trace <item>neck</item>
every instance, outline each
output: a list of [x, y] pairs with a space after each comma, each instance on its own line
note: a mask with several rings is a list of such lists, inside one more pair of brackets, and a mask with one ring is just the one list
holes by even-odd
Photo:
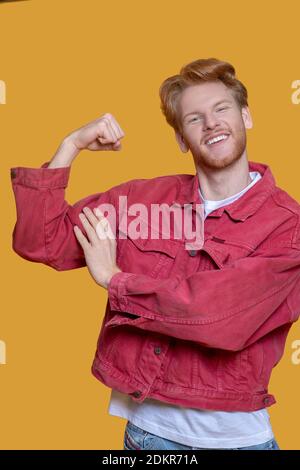
[[213, 200], [221, 200], [229, 197], [241, 191], [250, 184], [251, 180], [249, 173], [249, 166], [246, 154], [245, 154], [239, 159], [227, 167], [218, 169], [213, 169], [205, 167], [197, 167], [197, 171], [201, 193], [204, 199]]

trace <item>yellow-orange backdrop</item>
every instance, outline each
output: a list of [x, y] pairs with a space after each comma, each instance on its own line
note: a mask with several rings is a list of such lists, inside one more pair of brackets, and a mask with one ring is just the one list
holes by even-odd
[[[297, 1], [247, 3], [235, 1], [205, 3], [194, 0], [184, 2], [173, 0], [143, 2], [130, 0], [109, 2], [98, 0], [30, 0], [21, 2], [0, 4], [0, 78], [6, 85], [6, 104], [0, 104], [1, 197], [3, 212], [1, 236], [2, 256], [0, 338], [7, 346], [7, 363], [0, 366], [0, 448], [5, 449], [122, 449], [125, 421], [107, 414], [110, 390], [91, 376], [90, 370], [108, 293], [92, 281], [87, 269], [59, 272], [41, 264], [27, 262], [11, 250], [11, 238], [16, 215], [9, 170], [13, 166], [37, 167], [50, 159], [64, 136], [71, 131], [106, 112], [112, 112], [126, 133], [122, 152], [82, 152], [73, 164], [66, 199], [72, 204], [86, 195], [101, 191], [130, 178], [194, 172], [191, 154], [181, 154], [171, 130], [159, 109], [158, 87], [165, 78], [178, 72], [182, 65], [198, 58], [215, 57], [234, 63], [239, 78], [247, 85], [254, 126], [248, 133], [248, 159], [269, 163], [278, 184], [300, 202], [299, 170], [300, 162], [298, 137], [300, 106], [292, 102], [292, 82], [300, 79], [298, 38], [300, 5]], [[300, 449], [299, 426], [300, 414], [298, 403], [300, 366], [292, 362], [292, 342], [300, 337], [300, 323], [296, 323], [289, 334], [284, 357], [273, 373], [270, 389], [279, 402], [269, 409], [275, 435], [282, 449]]]

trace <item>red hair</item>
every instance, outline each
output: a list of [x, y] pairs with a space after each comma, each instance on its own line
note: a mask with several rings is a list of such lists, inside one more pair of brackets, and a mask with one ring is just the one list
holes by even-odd
[[161, 109], [167, 121], [174, 129], [180, 133], [182, 129], [178, 111], [178, 104], [179, 98], [184, 89], [192, 85], [196, 85], [205, 82], [221, 80], [232, 92], [235, 99], [240, 108], [248, 106], [248, 96], [246, 87], [235, 77], [235, 68], [230, 63], [219, 60], [215, 58], [208, 58], [206, 59], [199, 59], [185, 65], [181, 69], [179, 74], [167, 78], [162, 84], [159, 89], [159, 94], [161, 102]]

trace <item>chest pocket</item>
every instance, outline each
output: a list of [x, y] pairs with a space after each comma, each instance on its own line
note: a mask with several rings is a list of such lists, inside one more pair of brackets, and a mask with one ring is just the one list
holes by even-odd
[[127, 238], [123, 239], [118, 239], [117, 250], [117, 264], [123, 271], [128, 272], [145, 274], [155, 278], [167, 278], [173, 265], [180, 246], [180, 242], [176, 240], [160, 239], [153, 239], [149, 238], [145, 239], [139, 238], [134, 238], [127, 235]]
[[214, 236], [210, 236], [205, 242], [201, 250], [207, 253], [216, 265], [221, 269], [226, 266], [229, 266], [238, 260], [246, 257], [250, 255], [254, 252], [254, 248], [243, 241], [231, 239], [229, 240]]

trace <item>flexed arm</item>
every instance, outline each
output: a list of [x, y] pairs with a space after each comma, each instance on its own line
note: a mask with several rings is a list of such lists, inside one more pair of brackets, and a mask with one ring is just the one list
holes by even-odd
[[85, 206], [92, 208], [104, 203], [113, 204], [118, 191], [127, 194], [130, 182], [125, 182], [106, 191], [90, 195], [71, 205], [65, 200], [65, 189], [68, 183], [71, 165], [81, 150], [86, 149], [94, 151], [101, 150], [121, 150], [121, 145], [120, 141], [125, 135], [119, 124], [111, 114], [106, 114], [69, 134], [63, 141], [50, 162], [44, 163], [41, 168], [35, 168], [17, 167], [11, 168], [11, 178], [15, 198], [17, 214], [17, 220], [13, 230], [13, 250], [25, 259], [46, 264], [58, 270], [67, 270], [81, 267], [86, 265], [84, 253], [73, 231], [74, 224], [84, 228], [79, 218], [79, 214]]

